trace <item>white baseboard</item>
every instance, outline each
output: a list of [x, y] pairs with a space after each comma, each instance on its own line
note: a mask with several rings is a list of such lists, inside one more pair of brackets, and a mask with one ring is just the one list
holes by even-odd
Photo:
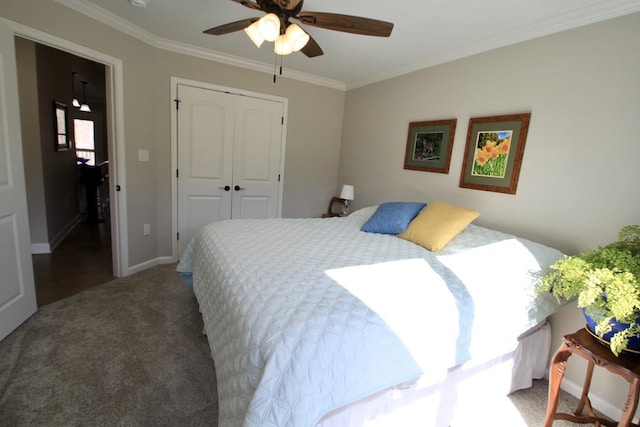
[[[589, 396], [593, 408], [614, 420], [619, 420], [622, 414], [622, 410], [611, 403], [591, 392], [590, 391]], [[582, 386], [566, 379], [562, 380], [561, 389], [572, 395], [578, 399], [580, 399], [582, 392]], [[634, 417], [634, 422], [638, 424], [638, 416]]]
[[79, 214], [67, 224], [53, 237], [49, 243], [32, 243], [31, 248], [31, 254], [44, 254], [51, 253], [67, 236], [80, 222], [81, 217]]
[[159, 257], [133, 266], [130, 266], [127, 271], [127, 276], [140, 272], [158, 265], [169, 264], [176, 262], [172, 257]]
[[31, 246], [31, 253], [34, 254], [44, 254], [51, 253], [51, 247], [49, 243], [32, 243]]
[[49, 244], [50, 246], [50, 252], [53, 252], [55, 249], [80, 222], [81, 220], [81, 215], [79, 214], [63, 227], [51, 240]]

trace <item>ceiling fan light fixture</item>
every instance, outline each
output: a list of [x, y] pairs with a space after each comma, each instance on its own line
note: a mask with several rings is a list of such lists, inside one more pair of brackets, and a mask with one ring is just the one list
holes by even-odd
[[265, 39], [262, 35], [260, 31], [260, 21], [258, 20], [253, 23], [249, 26], [243, 29], [247, 35], [256, 46], [260, 48]]
[[282, 56], [291, 54], [293, 51], [293, 45], [290, 39], [287, 35], [288, 34], [284, 34], [277, 37], [274, 44], [274, 52], [278, 55], [282, 55]]
[[309, 41], [310, 37], [298, 24], [292, 24], [287, 27], [285, 34], [289, 44], [292, 46], [292, 51], [296, 52], [302, 49]]
[[277, 15], [273, 13], [269, 13], [264, 16], [258, 21], [259, 25], [259, 29], [262, 36], [264, 40], [272, 42], [276, 40], [280, 33], [280, 19]]
[[310, 58], [321, 56], [324, 52], [313, 38], [297, 25], [290, 23], [290, 19], [298, 20], [303, 24], [325, 29], [363, 35], [382, 37], [390, 37], [394, 23], [356, 16], [318, 12], [303, 12], [303, 0], [231, 0], [255, 11], [260, 11], [265, 14], [260, 18], [253, 17], [231, 22], [202, 31], [206, 34], [218, 36], [244, 30], [256, 46], [261, 47], [264, 41], [275, 42], [278, 37], [282, 36], [273, 48], [277, 55], [286, 55], [299, 50], [306, 56]]

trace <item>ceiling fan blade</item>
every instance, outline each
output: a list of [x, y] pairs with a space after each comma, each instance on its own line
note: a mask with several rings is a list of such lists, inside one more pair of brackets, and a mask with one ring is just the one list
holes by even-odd
[[364, 35], [383, 37], [389, 37], [393, 28], [394, 24], [388, 22], [366, 18], [347, 15], [317, 12], [300, 12], [295, 18], [307, 25], [326, 29]]
[[309, 40], [307, 43], [300, 51], [306, 55], [307, 57], [311, 58], [323, 55], [324, 53], [323, 51], [314, 39], [310, 36]]
[[222, 35], [237, 31], [242, 30], [250, 25], [254, 22], [260, 18], [250, 18], [226, 24], [203, 31], [203, 33], [213, 35]]
[[242, 5], [248, 8], [256, 10], [261, 10], [261, 6], [256, 3], [248, 0], [231, 0]]

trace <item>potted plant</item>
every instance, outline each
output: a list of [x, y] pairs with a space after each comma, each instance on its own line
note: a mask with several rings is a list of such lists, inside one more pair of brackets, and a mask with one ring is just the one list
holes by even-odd
[[627, 225], [620, 230], [618, 240], [596, 250], [592, 249], [586, 250], [575, 256], [566, 256], [552, 265], [550, 272], [543, 277], [537, 288], [539, 293], [549, 292], [560, 301], [577, 299], [577, 306], [581, 308], [587, 321], [587, 327], [595, 335], [608, 343], [612, 352], [617, 356], [623, 351], [640, 350], [640, 225]]

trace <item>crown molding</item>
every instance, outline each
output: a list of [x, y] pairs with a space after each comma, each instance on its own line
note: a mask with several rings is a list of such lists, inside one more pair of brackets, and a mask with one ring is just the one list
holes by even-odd
[[54, 0], [55, 2], [94, 19], [117, 30], [153, 46], [158, 48], [158, 37], [151, 33], [135, 25], [104, 9], [85, 0]]
[[[529, 40], [633, 13], [640, 12], [640, 3], [636, 0], [610, 0], [605, 2], [586, 7], [525, 26], [501, 34], [470, 42], [445, 51], [438, 52], [417, 60], [362, 79], [347, 83], [289, 69], [283, 71], [283, 77], [344, 91], [361, 87], [473, 55]], [[58, 3], [103, 23], [117, 30], [157, 48], [222, 63], [263, 73], [273, 74], [273, 65], [187, 44], [165, 39], [153, 34], [86, 0], [53, 0]]]
[[[249, 60], [245, 58], [198, 47], [193, 45], [187, 44], [165, 39], [157, 39], [155, 46], [161, 49], [213, 61], [272, 75], [274, 74], [274, 69], [273, 64], [267, 64], [262, 62]], [[345, 83], [339, 81], [328, 79], [322, 77], [285, 68], [283, 72], [282, 76], [291, 79], [344, 91], [346, 90]]]
[[455, 60], [533, 39], [607, 20], [634, 13], [640, 12], [640, 3], [636, 0], [613, 0], [588, 7], [524, 26], [514, 30], [461, 45], [452, 49], [435, 53], [426, 57], [363, 79], [346, 83], [346, 90], [350, 90], [438, 65]]
[[[196, 57], [268, 74], [273, 74], [273, 64], [268, 64], [213, 50], [162, 38], [137, 26], [106, 10], [86, 0], [53, 0], [60, 4], [85, 15], [156, 48]], [[285, 69], [282, 76], [287, 78], [343, 91], [347, 90], [345, 83], [311, 74]]]

